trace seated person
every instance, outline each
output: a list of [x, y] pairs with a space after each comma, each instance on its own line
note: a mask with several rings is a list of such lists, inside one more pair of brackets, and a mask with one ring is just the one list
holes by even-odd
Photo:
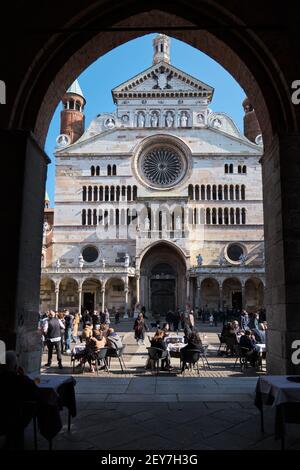
[[245, 348], [249, 351], [246, 352], [246, 356], [249, 360], [252, 367], [255, 367], [257, 359], [258, 359], [258, 353], [255, 348], [255, 346], [256, 342], [254, 337], [252, 334], [251, 330], [246, 330], [244, 335], [240, 337], [240, 343], [239, 343], [241, 348]]
[[88, 341], [86, 340], [93, 336], [92, 335], [93, 331], [91, 322], [87, 322], [85, 325], [84, 329], [83, 327], [81, 338], [82, 336], [82, 341]]
[[[157, 348], [162, 350], [167, 351], [167, 346], [164, 340], [164, 332], [161, 330], [157, 330], [152, 339], [151, 340], [151, 347]], [[162, 369], [169, 369], [170, 367], [170, 363], [169, 356], [168, 354], [167, 358], [162, 360]]]
[[101, 323], [100, 326], [100, 330], [105, 337], [106, 337], [108, 333], [109, 325], [106, 323]]
[[166, 338], [170, 333], [170, 327], [169, 323], [164, 323], [162, 329], [162, 330], [164, 334], [164, 338]]
[[38, 403], [39, 397], [39, 389], [33, 380], [24, 374], [24, 371], [17, 365], [17, 357], [15, 351], [6, 351], [6, 363], [0, 366], [0, 403], [1, 410], [0, 433], [6, 436], [5, 448], [10, 449], [23, 449], [23, 434], [24, 430], [31, 420], [34, 412], [31, 404]]
[[97, 359], [96, 358], [96, 354], [101, 348], [105, 347], [106, 343], [106, 339], [101, 332], [97, 332], [95, 329], [93, 332], [93, 336], [89, 337], [86, 342], [86, 347], [83, 354], [83, 359], [87, 360], [90, 366], [90, 370], [94, 373], [94, 368], [92, 365], [92, 361]]
[[180, 352], [181, 352], [182, 362], [182, 372], [183, 372], [186, 366], [185, 357], [186, 359], [187, 355], [188, 351], [193, 350], [197, 350], [201, 353], [203, 351], [203, 347], [201, 338], [199, 332], [192, 332], [188, 339], [188, 341], [187, 345], [182, 348]]
[[121, 339], [119, 335], [115, 332], [113, 328], [109, 328], [107, 331], [106, 342], [107, 340], [107, 346], [112, 349], [117, 350], [122, 348], [123, 346], [122, 340]]
[[226, 324], [228, 325], [224, 325], [221, 335], [221, 341], [226, 344], [226, 352], [234, 355], [235, 347], [238, 343], [237, 338], [237, 334], [235, 329], [231, 322], [230, 322]]

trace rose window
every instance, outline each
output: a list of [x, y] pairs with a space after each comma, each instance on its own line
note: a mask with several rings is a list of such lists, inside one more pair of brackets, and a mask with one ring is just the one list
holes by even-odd
[[144, 176], [151, 184], [162, 186], [171, 186], [180, 180], [183, 175], [184, 167], [182, 158], [174, 151], [170, 148], [157, 148], [143, 155], [141, 164], [141, 168]]

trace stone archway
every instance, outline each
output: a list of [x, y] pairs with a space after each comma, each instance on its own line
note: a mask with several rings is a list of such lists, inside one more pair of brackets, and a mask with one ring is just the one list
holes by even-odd
[[201, 283], [200, 295], [201, 303], [201, 307], [206, 311], [212, 311], [219, 308], [220, 304], [220, 293], [219, 284], [217, 280], [213, 278], [205, 278]]
[[49, 310], [55, 310], [56, 297], [55, 292], [55, 283], [51, 278], [43, 276], [41, 279], [40, 290], [40, 313], [45, 312]]
[[68, 309], [72, 312], [78, 311], [78, 283], [75, 279], [71, 278], [64, 278], [60, 281], [59, 288], [59, 295], [58, 308], [60, 311], [64, 309]]
[[223, 292], [223, 307], [225, 308], [241, 310], [243, 307], [243, 301], [244, 303], [242, 285], [240, 280], [236, 278], [228, 278], [224, 280], [222, 288]]
[[186, 275], [186, 263], [182, 253], [176, 247], [169, 243], [161, 242], [153, 245], [148, 249], [142, 258], [140, 265], [141, 283], [141, 302], [146, 308], [146, 310], [151, 311], [154, 316], [165, 316], [168, 310], [183, 309], [187, 295], [186, 288], [187, 284]]
[[264, 285], [261, 279], [252, 277], [246, 280], [245, 285], [245, 307], [248, 312], [256, 312], [260, 309], [264, 307]]
[[[5, 21], [15, 24], [5, 39], [8, 48], [1, 64], [5, 73], [4, 79], [10, 84], [7, 103], [0, 116], [1, 134], [2, 152], [12, 157], [5, 160], [6, 174], [14, 174], [17, 182], [14, 198], [10, 200], [10, 212], [6, 218], [6, 227], [2, 246], [12, 246], [3, 257], [3, 264], [10, 267], [2, 289], [7, 293], [2, 299], [2, 324], [0, 333], [9, 348], [18, 348], [22, 341], [17, 335], [17, 326], [21, 317], [27, 334], [34, 336], [35, 324], [31, 312], [39, 310], [40, 252], [42, 236], [42, 211], [45, 185], [47, 158], [37, 143], [43, 145], [52, 114], [64, 91], [79, 73], [97, 58], [123, 42], [143, 34], [139, 29], [141, 25], [151, 31], [167, 32], [173, 27], [172, 35], [207, 53], [225, 67], [243, 87], [254, 107], [262, 130], [265, 146], [263, 170], [266, 252], [266, 305], [269, 324], [268, 368], [270, 372], [290, 372], [296, 369], [291, 363], [291, 343], [300, 336], [299, 324], [293, 312], [300, 306], [300, 299], [293, 294], [300, 291], [300, 264], [296, 254], [299, 250], [298, 228], [300, 217], [300, 191], [298, 181], [300, 135], [299, 131], [300, 109], [293, 106], [291, 99], [291, 84], [295, 77], [295, 62], [298, 40], [298, 7], [293, 5], [293, 15], [289, 16], [291, 28], [281, 29], [282, 4], [274, 5], [269, 2], [252, 2], [240, 8], [233, 3], [214, 0], [207, 2], [180, 1], [162, 6], [164, 11], [154, 11], [159, 3], [131, 1], [130, 10], [126, 2], [109, 2], [105, 0], [83, 7], [75, 2], [71, 5], [61, 5], [59, 18], [50, 2], [44, 1], [42, 12], [36, 11], [34, 3], [27, 2], [17, 16], [13, 8]], [[42, 29], [45, 20], [55, 26], [47, 34], [33, 37], [31, 33], [23, 34], [23, 26], [31, 23], [32, 17]], [[9, 78], [11, 57], [15, 52], [17, 30], [22, 32], [22, 52], [17, 68]], [[268, 17], [271, 8], [275, 26], [281, 33], [270, 34], [259, 27], [261, 17]], [[6, 195], [10, 193], [10, 180], [1, 185], [2, 212], [6, 212]], [[104, 24], [107, 30], [98, 34], [99, 26]], [[119, 28], [118, 34], [114, 31], [106, 31], [113, 26]], [[36, 140], [29, 135], [28, 130], [34, 131]], [[32, 359], [35, 353], [23, 353]]]
[[125, 306], [126, 302], [125, 295], [125, 288], [124, 281], [120, 278], [116, 277], [112, 277], [106, 281], [105, 288], [105, 293], [106, 305], [110, 312], [111, 311], [118, 309], [120, 312], [125, 313]]
[[83, 310], [87, 310], [91, 312], [97, 309], [101, 303], [101, 283], [99, 279], [93, 278], [86, 278], [82, 284], [82, 304]]

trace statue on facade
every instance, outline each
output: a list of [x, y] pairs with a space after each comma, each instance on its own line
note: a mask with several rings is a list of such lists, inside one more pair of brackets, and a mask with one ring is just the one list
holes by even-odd
[[241, 266], [245, 266], [246, 260], [247, 260], [247, 256], [245, 254], [241, 254], [241, 256], [239, 258], [240, 264]]
[[200, 254], [196, 257], [197, 261], [197, 266], [200, 267], [202, 266], [203, 262], [203, 258], [201, 254]]
[[180, 123], [181, 127], [187, 127], [188, 119], [188, 117], [186, 113], [185, 112], [181, 114]]
[[176, 230], [181, 230], [182, 224], [181, 218], [179, 215], [176, 217], [175, 226]]
[[138, 127], [144, 127], [145, 125], [145, 117], [143, 113], [139, 113], [138, 116]]
[[57, 259], [55, 265], [57, 270], [60, 268], [61, 264], [59, 259]]
[[222, 125], [222, 123], [220, 119], [219, 118], [215, 118], [213, 121], [213, 126], [216, 128], [220, 128]]
[[50, 228], [49, 224], [46, 220], [43, 225], [43, 231], [44, 233], [48, 231]]
[[102, 258], [102, 268], [105, 268], [106, 264], [106, 262], [104, 258]]
[[115, 127], [115, 122], [111, 117], [109, 118], [105, 121], [105, 127], [109, 129], [111, 129]]
[[151, 117], [151, 126], [153, 127], [157, 127], [158, 125], [158, 117], [156, 113], [153, 113]]
[[225, 258], [223, 253], [221, 253], [219, 257], [219, 265], [222, 266], [225, 264]]
[[84, 260], [82, 254], [80, 254], [78, 258], [79, 266], [81, 268], [82, 268], [84, 264]]
[[128, 253], [125, 254], [124, 267], [127, 268], [128, 268], [130, 264], [130, 258], [128, 254]]
[[149, 231], [150, 229], [150, 220], [147, 216], [144, 221], [145, 229], [145, 231]]
[[198, 114], [197, 117], [198, 123], [203, 124], [204, 124], [205, 121], [204, 116], [203, 114]]
[[166, 118], [166, 126], [168, 127], [172, 127], [173, 125], [174, 120], [173, 116], [171, 112], [168, 112]]

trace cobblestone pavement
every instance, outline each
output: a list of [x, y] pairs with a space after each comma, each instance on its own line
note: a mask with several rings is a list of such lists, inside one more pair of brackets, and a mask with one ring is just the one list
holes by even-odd
[[[113, 450], [134, 450], [139, 449], [158, 450], [267, 449], [280, 449], [280, 441], [274, 439], [274, 411], [271, 407], [265, 408], [265, 434], [260, 433], [260, 415], [254, 404], [254, 393], [257, 377], [265, 372], [259, 372], [252, 368], [241, 371], [239, 365], [234, 368], [235, 358], [219, 357], [217, 353], [219, 342], [217, 334], [221, 329], [201, 324], [197, 326], [209, 348], [209, 357], [210, 371], [201, 367], [199, 377], [195, 371], [183, 377], [179, 370], [179, 360], [172, 359], [173, 371], [160, 373], [157, 377], [145, 368], [149, 340], [145, 337], [145, 345], [137, 345], [134, 339], [132, 329], [133, 321], [129, 320], [118, 325], [116, 329], [124, 337], [126, 372], [122, 373], [117, 359], [113, 359], [109, 374], [102, 371], [98, 375], [88, 372], [73, 374], [76, 380], [76, 393], [78, 412], [72, 423], [71, 432], [66, 431], [67, 416], [64, 410], [62, 414], [64, 427], [54, 440], [53, 449], [80, 450], [84, 449]], [[299, 425], [288, 425], [287, 449], [300, 449], [300, 432]], [[70, 357], [64, 355], [62, 372], [55, 367], [42, 371], [48, 374], [71, 374]], [[30, 425], [26, 432], [26, 449], [32, 448], [32, 430]], [[39, 449], [47, 449], [48, 443], [39, 435], [38, 443]]]

